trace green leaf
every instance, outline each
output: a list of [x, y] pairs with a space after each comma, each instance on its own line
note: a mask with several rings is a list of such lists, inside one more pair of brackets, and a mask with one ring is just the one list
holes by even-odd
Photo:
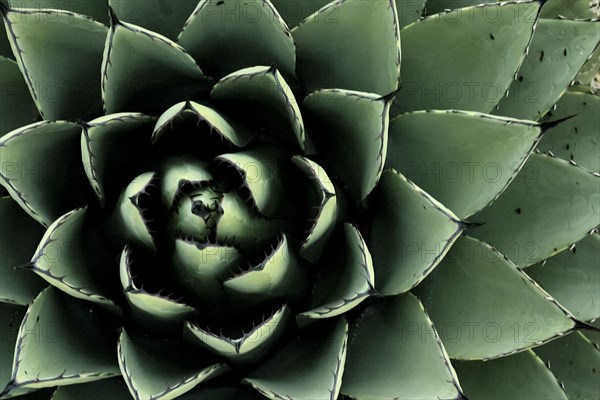
[[119, 19], [129, 22], [165, 36], [171, 40], [175, 40], [192, 12], [198, 3], [198, 0], [178, 0], [175, 2], [171, 2], [160, 0], [109, 0], [108, 2]]
[[191, 338], [192, 342], [196, 343], [231, 362], [256, 362], [270, 352], [275, 345], [289, 323], [291, 318], [291, 313], [287, 306], [284, 306], [275, 312], [261, 323], [255, 326], [248, 332], [241, 332], [241, 336], [236, 338], [227, 337], [222, 334], [218, 335], [207, 330], [202, 329], [197, 325], [187, 322], [184, 329], [184, 334]]
[[51, 400], [80, 400], [84, 399], [89, 400], [105, 400], [109, 398], [113, 400], [131, 400], [131, 396], [125, 383], [122, 378], [114, 378], [77, 385], [61, 386], [57, 388]]
[[273, 241], [276, 237], [282, 233], [285, 225], [285, 220], [269, 219], [252, 214], [249, 207], [238, 194], [230, 192], [224, 194], [221, 205], [223, 212], [217, 226], [216, 234], [217, 238], [220, 242], [226, 242], [231, 241], [242, 253], [261, 251]]
[[466, 7], [474, 6], [476, 5], [496, 2], [497, 0], [449, 0], [427, 0], [425, 11], [426, 15], [436, 14]]
[[543, 7], [541, 17], [544, 18], [555, 18], [560, 16], [571, 19], [586, 19], [597, 18], [599, 14], [593, 12], [595, 6], [597, 10], [597, 5], [592, 4], [594, 3], [586, 0], [548, 0]]
[[523, 400], [568, 400], [569, 398], [561, 387], [560, 382], [536, 355], [533, 351], [529, 350], [524, 352], [485, 362], [475, 361], [455, 363], [455, 366], [466, 395], [471, 399], [502, 400], [508, 399]]
[[240, 70], [230, 74], [218, 81], [211, 91], [212, 98], [223, 102], [230, 107], [230, 111], [240, 113], [246, 124], [255, 125], [295, 147], [299, 146], [301, 150], [305, 150], [305, 132], [303, 118], [294, 94], [276, 67], [257, 66]]
[[577, 76], [576, 81], [584, 85], [589, 88], [595, 81], [597, 84], [597, 75], [600, 70], [600, 46], [598, 46], [584, 65], [579, 72]]
[[488, 206], [510, 183], [536, 145], [541, 135], [541, 128], [534, 123], [477, 113], [450, 111], [420, 111], [401, 115], [390, 122], [389, 145], [386, 166], [396, 169], [462, 218], [466, 218]]
[[473, 217], [473, 220], [485, 224], [472, 229], [471, 234], [493, 245], [517, 264], [524, 267], [537, 263], [561, 251], [584, 237], [597, 226], [600, 215], [600, 177], [562, 160], [543, 155], [534, 154], [529, 159], [513, 183], [492, 205]]
[[163, 112], [166, 108], [206, 91], [208, 81], [191, 56], [182, 48], [172, 41], [160, 35], [135, 25], [119, 21], [112, 13], [111, 26], [106, 41], [102, 69], [102, 96], [105, 110], [107, 114], [126, 111], [135, 111], [152, 114]]
[[[396, 5], [399, 23], [399, 28], [401, 29], [410, 24], [418, 20], [423, 14], [426, 9], [426, 6], [429, 0], [396, 0]], [[479, 0], [480, 3], [483, 0]]]
[[290, 245], [287, 236], [283, 234], [277, 245], [265, 259], [258, 265], [250, 267], [247, 271], [243, 271], [224, 282], [224, 286], [231, 303], [234, 312], [256, 307], [268, 307], [286, 302], [292, 306], [298, 305], [303, 299], [308, 288], [307, 272], [305, 267]]
[[252, 149], [234, 153], [224, 154], [217, 157], [216, 161], [221, 162], [237, 171], [242, 180], [242, 187], [249, 191], [248, 202], [254, 206], [261, 215], [272, 218], [289, 218], [297, 215], [301, 204], [291, 194], [294, 188], [294, 175], [295, 169], [292, 169], [287, 154], [272, 146], [263, 145]]
[[316, 12], [321, 8], [331, 2], [331, 0], [270, 0], [288, 26], [290, 27], [294, 27], [312, 14]]
[[203, 363], [191, 354], [189, 349], [177, 343], [145, 337], [130, 336], [126, 331], [122, 330], [119, 338], [118, 349], [119, 366], [132, 397], [136, 400], [167, 400], [174, 399], [192, 389], [200, 383], [224, 371], [226, 367], [222, 364], [211, 364]]
[[0, 137], [9, 132], [22, 126], [33, 123], [39, 116], [36, 106], [32, 99], [27, 85], [20, 71], [16, 62], [8, 58], [0, 56], [0, 69], [3, 73], [0, 77], [0, 86], [2, 89], [2, 95], [0, 98]]
[[[132, 177], [126, 175], [142, 172], [137, 170], [141, 167], [134, 161], [142, 161], [134, 154], [149, 153], [149, 146], [148, 139], [150, 135], [150, 130], [156, 118], [136, 113], [121, 113], [101, 117], [83, 125], [81, 140], [81, 148], [82, 160], [86, 174], [95, 193], [102, 202], [108, 198], [116, 198], [122, 189], [128, 182], [122, 180]], [[124, 174], [122, 170], [129, 170], [128, 174]]]
[[600, 372], [600, 350], [596, 347], [580, 332], [574, 332], [564, 337], [556, 340], [535, 349], [535, 353], [543, 360], [547, 363], [548, 367], [553, 373], [564, 385], [564, 389], [571, 399], [588, 399], [590, 400], [600, 398], [600, 386], [598, 383], [598, 375]]
[[375, 93], [385, 95], [397, 89], [401, 60], [399, 24], [395, 0], [336, 0], [325, 6], [291, 31], [297, 46], [297, 73], [307, 91], [336, 88]]
[[570, 331], [575, 325], [570, 315], [511, 262], [489, 245], [469, 237], [461, 237], [433, 273], [415, 291], [429, 313], [451, 358], [467, 360], [495, 358], [532, 347]]
[[12, 7], [17, 8], [26, 8], [39, 10], [42, 9], [54, 9], [65, 10], [72, 13], [82, 14], [90, 17], [97, 21], [104, 23], [108, 22], [108, 8], [106, 0], [8, 0]]
[[119, 227], [117, 233], [121, 235], [121, 240], [138, 244], [148, 249], [155, 249], [155, 239], [148, 225], [149, 220], [146, 218], [144, 205], [146, 200], [149, 196], [148, 189], [155, 186], [156, 173], [152, 172], [145, 172], [132, 180], [122, 193], [119, 200], [113, 219], [115, 220], [115, 225]]
[[[12, 48], [11, 48], [9, 39], [8, 38], [4, 24], [0, 24], [0, 57], [8, 58], [9, 59], [14, 60], [15, 58], [12, 52]], [[4, 4], [8, 0], [0, 0], [0, 3]]]
[[100, 114], [102, 110], [101, 93], [98, 84], [100, 80], [100, 68], [107, 31], [105, 26], [82, 15], [52, 10], [18, 9], [10, 9], [3, 13], [8, 36], [20, 68], [41, 115], [47, 120], [89, 118]]
[[594, 21], [545, 20], [541, 19], [538, 24], [530, 46], [529, 51], [507, 93], [494, 110], [494, 114], [502, 115], [531, 120], [539, 120], [546, 114], [557, 101], [575, 78], [578, 72], [594, 50], [600, 40], [600, 22]]
[[593, 344], [596, 349], [600, 350], [600, 319], [598, 319], [593, 322], [588, 324], [597, 329], [595, 330], [588, 329], [583, 331], [582, 332], [587, 339]]
[[19, 327], [25, 314], [26, 308], [13, 304], [0, 303], [0, 322], [2, 329], [2, 340], [0, 340], [0, 390], [5, 388], [11, 380], [11, 371], [15, 346], [18, 336]]
[[33, 220], [9, 197], [0, 197], [0, 219], [2, 223], [0, 227], [0, 302], [12, 303], [23, 305], [29, 304], [41, 290], [46, 286], [43, 281], [29, 271], [18, 267], [29, 261], [44, 232], [41, 226]]
[[206, 185], [213, 181], [213, 177], [209, 170], [207, 163], [189, 158], [185, 157], [181, 157], [167, 162], [161, 178], [161, 188], [163, 205], [166, 209], [173, 210], [186, 192], [185, 185]]
[[416, 185], [394, 170], [386, 170], [379, 185], [370, 201], [370, 206], [373, 211], [373, 218], [368, 243], [373, 256], [373, 260], [377, 281], [376, 290], [385, 295], [394, 295], [406, 292], [420, 283], [441, 261], [466, 226], [453, 213]]
[[134, 281], [132, 274], [132, 249], [127, 245], [121, 253], [119, 275], [124, 294], [131, 309], [133, 322], [134, 322], [149, 331], [167, 331], [180, 332], [184, 320], [190, 319], [196, 315], [196, 311], [193, 307], [189, 306], [160, 293], [151, 293], [139, 287]]
[[110, 270], [111, 258], [107, 250], [102, 246], [97, 223], [88, 213], [87, 208], [82, 208], [71, 211], [59, 218], [48, 228], [31, 260], [30, 268], [47, 282], [71, 296], [81, 299], [118, 308], [112, 299], [116, 292]]
[[308, 234], [301, 246], [300, 251], [301, 255], [312, 262], [317, 264], [320, 257], [326, 246], [328, 239], [336, 225], [338, 219], [339, 213], [338, 201], [335, 188], [331, 180], [324, 169], [315, 162], [307, 158], [297, 155], [292, 157], [292, 162], [301, 170], [306, 174], [315, 188], [320, 203], [316, 206], [317, 210], [316, 216], [312, 219]]
[[119, 371], [114, 354], [114, 344], [117, 340], [101, 321], [93, 310], [88, 308], [88, 303], [73, 298], [50, 286], [40, 293], [27, 310], [19, 331], [10, 383], [4, 391], [9, 392], [21, 389], [34, 389], [95, 381], [119, 375]]
[[348, 337], [348, 324], [344, 319], [340, 319], [334, 323], [319, 323], [311, 333], [304, 331], [304, 335], [296, 339], [275, 354], [254, 371], [244, 380], [266, 397], [273, 399], [316, 400], [329, 400], [337, 398], [340, 390], [345, 363]]
[[235, 248], [226, 244], [199, 243], [192, 240], [180, 238], [175, 241], [173, 253], [172, 273], [177, 289], [189, 299], [193, 300], [196, 307], [200, 312], [203, 318], [209, 318], [213, 320], [221, 320], [224, 316], [230, 317], [229, 313], [224, 310], [228, 305], [225, 290], [222, 282], [238, 270], [243, 261], [242, 257]]
[[49, 226], [53, 221], [68, 211], [85, 204], [88, 182], [81, 164], [80, 151], [80, 141], [81, 127], [74, 123], [59, 121], [53, 122], [45, 121], [26, 126], [13, 131], [0, 139], [0, 182], [23, 209], [33, 218], [45, 226]]
[[580, 321], [589, 321], [600, 317], [600, 271], [598, 267], [600, 263], [600, 235], [592, 234], [579, 242], [573, 247], [527, 269], [527, 274], [532, 278]]
[[196, 115], [198, 122], [203, 121], [208, 125], [211, 134], [216, 133], [221, 139], [237, 147], [244, 147], [254, 138], [255, 133], [247, 129], [242, 125], [236, 123], [212, 108], [206, 106], [192, 101], [189, 101], [176, 104], [163, 113], [157, 121], [152, 137], [153, 143], [156, 143], [165, 133], [173, 133], [171, 128], [173, 123], [184, 116], [188, 115]]
[[333, 246], [328, 259], [324, 264], [325, 268], [320, 275], [312, 292], [312, 297], [309, 310], [299, 314], [298, 319], [318, 319], [329, 318], [344, 314], [366, 300], [374, 290], [375, 277], [371, 255], [363, 238], [357, 228], [349, 224], [344, 224], [343, 231], [339, 234], [340, 240]]
[[[310, 94], [304, 101], [304, 105], [314, 119], [319, 129], [312, 137], [323, 165], [331, 175], [339, 178], [349, 191], [357, 203], [365, 199], [378, 182], [386, 159], [388, 136], [390, 97], [381, 97], [374, 94], [355, 92], [343, 90], [322, 90]], [[344, 142], [344, 146], [339, 145]]]
[[240, 69], [260, 65], [275, 65], [285, 75], [289, 77], [295, 76], [295, 45], [287, 26], [275, 8], [269, 1], [259, 0], [207, 0], [199, 3], [177, 40], [196, 60], [206, 73], [214, 77], [221, 77]]
[[513, 80], [513, 76], [521, 64], [534, 29], [540, 5], [537, 1], [493, 3], [434, 15], [409, 25], [401, 31], [403, 56], [402, 65], [401, 91], [397, 96], [397, 110], [393, 114], [411, 111], [435, 109], [454, 109], [489, 113], [501, 99]]
[[419, 300], [410, 293], [401, 296], [379, 299], [367, 306], [350, 327], [350, 340], [348, 346], [348, 353], [342, 386], [342, 393], [354, 399], [366, 400], [403, 399], [461, 399], [461, 390], [449, 359], [431, 322]]
[[567, 91], [561, 98], [554, 109], [548, 114], [548, 118], [559, 119], [575, 116], [548, 130], [543, 136], [537, 149], [543, 152], [551, 152], [558, 157], [575, 162], [582, 167], [600, 173], [600, 158], [596, 156], [600, 151], [600, 137], [597, 127], [597, 123], [600, 118], [600, 96], [572, 91]]

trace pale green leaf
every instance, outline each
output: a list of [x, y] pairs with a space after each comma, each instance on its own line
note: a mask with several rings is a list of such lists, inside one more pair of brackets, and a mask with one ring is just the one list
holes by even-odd
[[460, 362], [455, 364], [458, 375], [466, 395], [470, 399], [503, 400], [507, 399], [524, 400], [570, 400], [558, 381], [542, 360], [535, 355], [533, 351], [529, 350], [524, 352], [493, 360], [483, 362], [479, 361]]
[[389, 144], [386, 166], [397, 170], [462, 218], [466, 218], [488, 206], [510, 183], [536, 145], [541, 135], [541, 127], [529, 122], [477, 113], [449, 111], [419, 111], [401, 115], [390, 122]]
[[64, 11], [37, 9], [9, 9], [4, 15], [4, 21], [13, 52], [41, 115], [47, 120], [64, 119], [85, 119], [102, 114], [100, 83], [100, 68], [105, 40], [108, 32], [105, 26], [85, 16]]
[[537, 121], [543, 117], [559, 99], [568, 87], [600, 41], [600, 22], [559, 20], [549, 20], [541, 19], [537, 25], [528, 53], [518, 71], [515, 80], [511, 85], [506, 96], [502, 99], [493, 112], [495, 114]]
[[401, 60], [399, 24], [395, 0], [336, 0], [323, 7], [304, 21], [292, 31], [297, 46], [297, 72], [307, 91], [322, 89], [343, 89], [375, 93], [385, 95], [397, 89]]
[[386, 295], [393, 295], [405, 292], [419, 284], [440, 262], [466, 226], [453, 213], [416, 185], [394, 170], [386, 170], [378, 187], [369, 201], [373, 211], [373, 217], [370, 234], [367, 242], [372, 253], [377, 282], [376, 287], [377, 291]]
[[376, 300], [364, 309], [350, 327], [350, 336], [346, 365], [341, 392], [357, 400], [415, 399], [425, 400], [434, 399], [461, 399], [461, 390], [449, 359], [420, 301], [411, 294]]
[[317, 400], [329, 400], [337, 398], [340, 390], [345, 363], [348, 337], [348, 324], [344, 319], [340, 319], [334, 323], [319, 323], [311, 333], [307, 332], [284, 347], [254, 371], [251, 372], [245, 380], [267, 398], [272, 399]]
[[405, 27], [401, 32], [403, 57], [402, 62], [401, 90], [397, 96], [395, 115], [400, 112], [434, 109], [456, 109], [489, 113], [500, 100], [510, 85], [524, 57], [534, 29], [540, 5], [537, 1], [519, 2], [493, 3], [455, 10], [451, 12], [433, 15]]
[[479, 360], [499, 357], [535, 346], [557, 337], [573, 329], [575, 324], [570, 315], [511, 262], [489, 245], [469, 237], [463, 237], [458, 240], [445, 258], [429, 277], [415, 291], [429, 313], [451, 358], [467, 360]]
[[600, 317], [600, 235], [593, 234], [576, 243], [573, 247], [527, 269], [526, 273], [568, 310], [580, 321], [589, 321]]
[[494, 246], [517, 264], [524, 267], [537, 263], [561, 251], [584, 237], [593, 229], [597, 227], [600, 220], [600, 177], [562, 160], [543, 155], [534, 154], [530, 158], [512, 184], [492, 205], [473, 217], [472, 220], [484, 225], [473, 228], [470, 234], [481, 239]]
[[210, 76], [219, 78], [240, 69], [257, 65], [275, 65], [286, 76], [291, 77], [295, 76], [295, 45], [287, 26], [271, 2], [262, 0], [201, 0], [177, 40], [197, 61], [203, 70]]

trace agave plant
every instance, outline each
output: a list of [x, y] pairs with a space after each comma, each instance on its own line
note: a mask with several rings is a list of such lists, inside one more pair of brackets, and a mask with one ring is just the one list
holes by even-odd
[[600, 101], [592, 84], [598, 72], [600, 31], [593, 4], [586, 0], [515, 1], [453, 0], [125, 0], [2, 0], [0, 143], [0, 234], [1, 398], [69, 400], [90, 399], [379, 399], [598, 399], [600, 308], [600, 176], [599, 139]]

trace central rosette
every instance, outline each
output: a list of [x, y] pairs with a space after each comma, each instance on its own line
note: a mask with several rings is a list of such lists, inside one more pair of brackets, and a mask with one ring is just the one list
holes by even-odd
[[252, 360], [277, 343], [283, 334], [297, 329], [292, 316], [308, 309], [317, 270], [311, 261], [321, 257], [325, 240], [333, 229], [338, 215], [334, 187], [325, 173], [315, 162], [297, 154], [297, 147], [265, 129], [258, 135], [234, 128], [235, 123], [212, 109], [194, 101], [176, 104], [159, 118], [152, 133], [151, 148], [142, 173], [124, 179], [109, 221], [111, 241], [120, 253], [120, 271], [121, 281], [131, 314], [131, 330], [156, 335], [177, 336], [184, 332], [184, 337], [234, 361], [244, 361], [252, 352]]

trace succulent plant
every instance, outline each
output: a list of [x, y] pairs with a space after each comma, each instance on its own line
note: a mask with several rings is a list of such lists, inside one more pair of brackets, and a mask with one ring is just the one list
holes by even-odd
[[598, 72], [600, 31], [594, 4], [586, 0], [513, 1], [473, 0], [120, 0], [0, 0], [4, 29], [0, 38], [0, 346], [0, 398], [69, 400], [270, 399], [598, 399], [600, 364], [600, 234], [600, 175], [599, 140], [600, 100], [592, 84]]

